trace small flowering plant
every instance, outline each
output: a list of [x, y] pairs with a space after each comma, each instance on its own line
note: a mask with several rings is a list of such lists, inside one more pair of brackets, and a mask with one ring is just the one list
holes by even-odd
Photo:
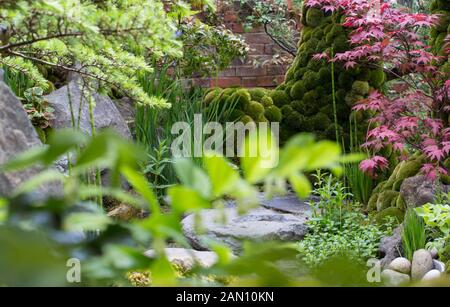
[[307, 0], [305, 5], [317, 7], [329, 12], [339, 11], [346, 17], [343, 26], [350, 29], [351, 50], [336, 54], [332, 57], [326, 53], [316, 55], [315, 59], [328, 59], [332, 61], [344, 63], [344, 67], [349, 69], [359, 64], [383, 70], [392, 82], [387, 83], [383, 91], [373, 90], [369, 97], [359, 102], [353, 109], [360, 111], [366, 111], [374, 115], [370, 120], [366, 141], [362, 146], [372, 152], [373, 156], [359, 164], [362, 170], [374, 176], [379, 172], [388, 168], [388, 160], [379, 154], [383, 148], [390, 146], [400, 154], [406, 150], [419, 151], [425, 156], [428, 162], [422, 166], [422, 172], [432, 179], [449, 174], [449, 170], [445, 168], [444, 161], [450, 157], [450, 125], [448, 116], [450, 112], [450, 76], [442, 71], [441, 66], [447, 60], [450, 49], [450, 35], [446, 38], [442, 56], [435, 55], [426, 43], [427, 38], [424, 33], [435, 25], [439, 24], [441, 16], [416, 13], [409, 13], [394, 7], [382, 0]]

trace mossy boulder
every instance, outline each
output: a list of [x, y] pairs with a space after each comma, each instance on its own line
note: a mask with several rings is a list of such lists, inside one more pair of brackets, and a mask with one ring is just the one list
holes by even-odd
[[391, 207], [383, 210], [379, 212], [374, 216], [375, 222], [379, 224], [383, 224], [386, 222], [386, 218], [391, 217], [395, 219], [398, 224], [402, 223], [404, 219], [405, 211], [402, 210], [395, 207]]
[[377, 201], [376, 206], [377, 211], [379, 212], [387, 208], [396, 206], [397, 198], [399, 197], [400, 193], [400, 192], [395, 191], [391, 190], [387, 190], [380, 193], [379, 193]]
[[366, 81], [362, 81], [356, 80], [352, 85], [352, 91], [360, 95], [366, 95], [369, 93], [370, 87], [368, 82]]
[[280, 122], [282, 118], [282, 115], [281, 110], [277, 107], [273, 105], [271, 105], [266, 109], [264, 114], [268, 121], [273, 122]]
[[276, 106], [281, 107], [285, 105], [290, 103], [291, 99], [288, 94], [284, 93], [286, 92], [282, 90], [275, 90], [271, 92], [270, 96]]
[[307, 25], [314, 28], [314, 27], [318, 27], [321, 24], [324, 17], [324, 14], [322, 10], [318, 8], [309, 8], [306, 13], [306, 25]]

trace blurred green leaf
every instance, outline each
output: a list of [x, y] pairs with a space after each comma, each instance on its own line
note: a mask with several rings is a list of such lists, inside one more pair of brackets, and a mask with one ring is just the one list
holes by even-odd
[[201, 209], [210, 208], [210, 202], [202, 197], [202, 195], [198, 193], [198, 191], [188, 187], [182, 186], [173, 186], [168, 189], [168, 195], [170, 199], [170, 203], [173, 210], [180, 213], [196, 211]]
[[211, 197], [211, 193], [212, 187], [208, 177], [204, 171], [200, 168], [190, 159], [177, 159], [174, 163], [174, 167], [178, 177], [182, 184], [195, 190], [201, 195], [207, 199]]
[[212, 184], [213, 188], [214, 197], [219, 197], [230, 192], [235, 188], [236, 184], [240, 177], [238, 173], [231, 167], [229, 163], [224, 157], [218, 156], [212, 152], [211, 154], [207, 154], [204, 158], [204, 166], [208, 174]]

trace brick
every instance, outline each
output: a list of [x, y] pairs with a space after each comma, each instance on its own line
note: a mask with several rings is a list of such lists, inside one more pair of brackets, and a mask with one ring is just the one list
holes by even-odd
[[231, 11], [227, 11], [224, 13], [224, 17], [223, 17], [225, 22], [234, 22], [238, 21], [238, 17], [236, 13], [236, 12]]
[[210, 84], [212, 86], [225, 87], [223, 88], [234, 86], [240, 86], [242, 85], [241, 78], [239, 77], [222, 77], [218, 79], [215, 79], [217, 78], [211, 79]]
[[232, 77], [236, 76], [236, 69], [235, 67], [231, 67], [221, 72], [220, 73], [220, 77]]
[[250, 49], [249, 54], [252, 55], [263, 55], [265, 52], [265, 44], [252, 44], [251, 46], [250, 44]]
[[281, 83], [284, 78], [284, 76], [263, 76], [261, 77], [244, 77], [242, 80], [242, 86], [245, 87], [275, 87]]
[[264, 31], [264, 27], [262, 26], [256, 26], [258, 27], [254, 27], [248, 30], [249, 33], [265, 33]]
[[241, 67], [237, 67], [236, 70], [236, 76], [248, 77], [252, 77], [265, 76], [267, 72], [265, 67], [244, 66], [243, 66]]
[[279, 75], [283, 75], [286, 73], [287, 69], [287, 67], [282, 65], [271, 65], [266, 68], [267, 72], [267, 75], [272, 75], [270, 76]]
[[272, 42], [272, 41], [269, 36], [268, 36], [264, 33], [246, 33], [245, 35], [245, 39], [248, 44], [268, 44]]
[[237, 34], [241, 34], [245, 32], [244, 27], [243, 28], [242, 24], [238, 23], [231, 23], [227, 28], [231, 29], [232, 32]]

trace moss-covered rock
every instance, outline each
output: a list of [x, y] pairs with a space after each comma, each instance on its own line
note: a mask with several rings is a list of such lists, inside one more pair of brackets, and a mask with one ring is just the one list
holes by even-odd
[[396, 221], [399, 224], [403, 222], [405, 213], [404, 211], [399, 209], [395, 207], [391, 207], [383, 210], [379, 212], [374, 216], [375, 222], [379, 224], [383, 224], [386, 222], [386, 218], [391, 217], [393, 217]]
[[251, 100], [256, 101], [261, 101], [262, 98], [267, 95], [267, 90], [263, 88], [250, 88], [252, 89], [248, 89], [248, 91], [251, 97]]
[[266, 108], [267, 108], [273, 105], [274, 104], [272, 98], [269, 96], [263, 96], [260, 101], [262, 105]]
[[292, 97], [292, 99], [298, 100], [302, 99], [307, 90], [304, 84], [304, 81], [300, 80], [293, 85], [290, 91], [290, 97]]
[[352, 91], [359, 95], [366, 95], [369, 93], [370, 87], [368, 82], [366, 81], [360, 81], [358, 80], [354, 82], [352, 86]]
[[264, 114], [268, 121], [273, 122], [280, 122], [282, 118], [282, 114], [280, 109], [274, 105], [273, 105], [271, 106], [270, 106], [266, 109]]
[[391, 190], [387, 190], [380, 193], [379, 194], [376, 205], [376, 208], [378, 212], [390, 207], [395, 207], [397, 199], [400, 194], [399, 192]]
[[270, 96], [276, 106], [281, 107], [285, 105], [290, 103], [291, 99], [288, 94], [284, 93], [286, 92], [282, 90], [275, 90], [271, 92]]
[[317, 27], [321, 24], [324, 17], [324, 14], [322, 10], [317, 8], [309, 8], [306, 13], [306, 24], [311, 27]]

